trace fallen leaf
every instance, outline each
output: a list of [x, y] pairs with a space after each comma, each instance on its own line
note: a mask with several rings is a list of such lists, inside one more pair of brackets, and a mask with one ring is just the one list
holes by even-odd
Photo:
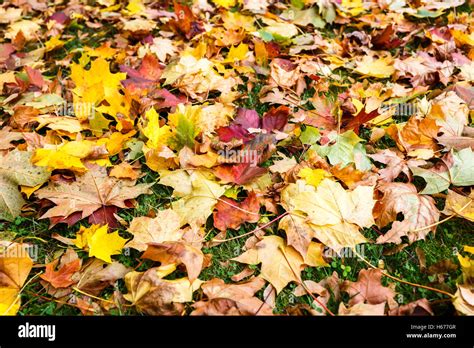
[[[300, 182], [288, 186], [282, 193], [282, 203], [285, 208], [293, 217], [306, 218], [309, 228], [313, 230], [313, 236], [317, 238], [324, 244], [338, 252], [343, 247], [355, 248], [359, 244], [367, 241], [359, 231], [359, 227], [369, 227], [373, 225], [372, 209], [375, 203], [373, 199], [373, 186], [359, 186], [354, 190], [350, 192], [345, 191], [341, 185], [329, 179], [325, 179], [315, 188]], [[296, 226], [301, 225], [303, 221], [293, 220], [297, 222]], [[304, 229], [308, 233], [308, 227]]]
[[193, 304], [194, 310], [190, 315], [272, 315], [272, 308], [254, 296], [255, 293], [263, 287], [265, 283], [262, 278], [254, 277], [248, 281], [237, 284], [225, 284], [223, 280], [215, 278], [205, 283], [201, 286], [204, 293], [207, 297], [208, 301], [200, 301]]
[[128, 232], [133, 233], [133, 240], [127, 243], [127, 246], [142, 251], [146, 251], [148, 243], [157, 243], [178, 241], [183, 237], [184, 231], [180, 229], [179, 216], [173, 209], [159, 210], [155, 218], [145, 217], [135, 217], [132, 221], [128, 230]]
[[246, 199], [241, 202], [237, 202], [225, 197], [220, 200], [215, 206], [214, 219], [214, 226], [221, 231], [225, 232], [228, 228], [233, 229], [238, 229], [242, 223], [246, 222], [253, 223], [258, 222], [260, 216], [259, 212], [260, 204], [256, 194], [252, 191], [248, 195]]
[[64, 221], [71, 225], [84, 218], [89, 217], [89, 222], [94, 223], [109, 223], [110, 227], [116, 227], [116, 218], [105, 209], [112, 207], [123, 208], [129, 208], [125, 201], [133, 199], [141, 195], [150, 193], [150, 184], [141, 184], [135, 185], [133, 181], [124, 180], [108, 177], [103, 169], [94, 169], [87, 172], [71, 183], [51, 183], [46, 187], [36, 191], [35, 195], [40, 199], [48, 199], [56, 205], [40, 217], [43, 218], [50, 218], [53, 224]]
[[357, 282], [348, 281], [344, 281], [342, 288], [343, 291], [348, 293], [350, 297], [349, 304], [351, 306], [361, 303], [373, 305], [384, 304], [393, 299], [396, 294], [394, 290], [389, 287], [385, 287], [381, 283], [382, 274], [380, 270], [376, 269], [362, 269], [359, 273]]
[[189, 280], [192, 282], [197, 279], [202, 270], [204, 259], [204, 255], [200, 250], [185, 242], [164, 242], [162, 243], [148, 243], [148, 247], [141, 257], [147, 259], [160, 262], [162, 266], [165, 266], [173, 264], [184, 264], [187, 270]]
[[[377, 203], [374, 209], [377, 225], [382, 228], [393, 221], [391, 229], [382, 236], [377, 237], [377, 243], [401, 243], [401, 236], [407, 236], [410, 243], [425, 238], [427, 234], [431, 231], [435, 232], [437, 223], [439, 219], [439, 212], [435, 205], [433, 198], [418, 193], [415, 186], [411, 184], [399, 183], [381, 183], [378, 188], [384, 195]], [[398, 213], [403, 213], [404, 219], [401, 221], [396, 221]]]
[[249, 250], [233, 260], [243, 263], [256, 265], [262, 262], [261, 272], [259, 276], [273, 284], [278, 294], [286, 287], [289, 282], [301, 282], [300, 273], [304, 261], [300, 254], [293, 248], [285, 245], [284, 240], [277, 236], [267, 236], [255, 245], [255, 248]]

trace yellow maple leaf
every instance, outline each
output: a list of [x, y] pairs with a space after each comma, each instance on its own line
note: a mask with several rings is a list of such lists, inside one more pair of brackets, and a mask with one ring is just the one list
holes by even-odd
[[[74, 98], [74, 110], [77, 117], [81, 120], [90, 119], [95, 111], [94, 106], [99, 105], [104, 99], [108, 105], [103, 105], [97, 108], [97, 111], [107, 113], [114, 117], [118, 123], [117, 129], [122, 130], [122, 119], [118, 117], [118, 114], [125, 115], [129, 114], [129, 106], [131, 100], [120, 93], [121, 87], [121, 81], [126, 78], [126, 73], [111, 73], [109, 65], [106, 59], [101, 56], [91, 62], [90, 69], [86, 70], [85, 67], [90, 61], [88, 54], [82, 56], [79, 64], [71, 64], [71, 78], [76, 86], [73, 90]], [[126, 118], [128, 116], [121, 116]]]
[[126, 9], [130, 15], [134, 15], [143, 12], [145, 9], [145, 7], [141, 0], [130, 0], [128, 4], [126, 8]]
[[212, 0], [213, 3], [219, 6], [223, 7], [227, 9], [236, 5], [236, 0]]
[[110, 47], [110, 43], [104, 43], [104, 44], [96, 48], [86, 47], [84, 48], [84, 52], [86, 52], [88, 56], [93, 57], [101, 57], [105, 59], [109, 59], [113, 57], [117, 52], [117, 49]]
[[81, 227], [76, 236], [75, 245], [80, 248], [89, 250], [89, 256], [93, 258], [93, 256], [106, 262], [111, 263], [111, 255], [120, 254], [127, 240], [119, 236], [118, 232], [108, 233], [108, 225], [93, 225], [89, 228]]
[[0, 276], [1, 280], [0, 285], [0, 315], [15, 315], [19, 309], [21, 303], [20, 292], [33, 266], [33, 261], [29, 256], [26, 244], [21, 244], [17, 243], [0, 241]]
[[143, 129], [143, 134], [148, 138], [147, 145], [149, 148], [156, 149], [167, 143], [171, 135], [171, 128], [165, 124], [163, 127], [160, 127], [159, 122], [159, 116], [155, 109], [151, 108], [144, 114], [148, 122], [146, 126]]
[[125, 134], [124, 134], [120, 132], [115, 132], [111, 134], [109, 138], [102, 138], [97, 141], [97, 145], [101, 145], [103, 144], [106, 146], [109, 156], [113, 156], [121, 151], [125, 143], [134, 135], [135, 135], [136, 131], [133, 130], [129, 132]]
[[48, 41], [45, 42], [45, 46], [46, 52], [48, 52], [60, 47], [64, 46], [65, 42], [61, 40], [60, 39], [60, 35], [59, 35], [51, 37]]
[[340, 5], [342, 8], [343, 12], [348, 13], [352, 16], [356, 16], [365, 11], [363, 4], [363, 0], [342, 0]]
[[[34, 165], [46, 167], [50, 170], [59, 169], [69, 169], [81, 173], [87, 171], [87, 167], [83, 164], [82, 160], [84, 160], [99, 150], [99, 144], [95, 142], [87, 140], [80, 141], [73, 141], [64, 143], [59, 145], [55, 145], [36, 150], [31, 160]], [[110, 166], [111, 164], [108, 158], [102, 158], [88, 159], [89, 162], [95, 163], [101, 166]], [[103, 148], [104, 156], [108, 153]]]
[[373, 77], [380, 78], [387, 78], [391, 76], [395, 72], [395, 68], [393, 67], [393, 63], [392, 59], [388, 57], [384, 58], [375, 59], [374, 57], [370, 56], [364, 56], [362, 60], [357, 62], [354, 71], [360, 74]]
[[237, 46], [232, 46], [229, 51], [227, 58], [224, 62], [229, 62], [234, 63], [232, 62], [244, 60], [248, 52], [248, 45], [243, 43], [242, 43]]
[[48, 167], [49, 170], [60, 169], [68, 169], [79, 172], [85, 172], [87, 169], [82, 162], [81, 159], [85, 158], [90, 155], [93, 150], [94, 143], [90, 141], [85, 140], [83, 141], [75, 141], [69, 142], [50, 148], [37, 149], [32, 157], [32, 163], [38, 166]]
[[310, 185], [317, 187], [320, 183], [325, 177], [329, 176], [327, 172], [323, 169], [319, 169], [303, 168], [298, 173], [298, 177], [302, 178]]

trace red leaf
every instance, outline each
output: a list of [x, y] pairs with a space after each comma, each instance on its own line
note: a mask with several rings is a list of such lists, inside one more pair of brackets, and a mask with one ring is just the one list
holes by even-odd
[[45, 273], [40, 276], [42, 279], [50, 283], [53, 287], [58, 288], [66, 288], [77, 282], [71, 279], [74, 274], [80, 270], [81, 264], [80, 259], [76, 259], [64, 265], [56, 271], [55, 268], [58, 262], [58, 259], [46, 265]]
[[139, 68], [135, 69], [125, 65], [120, 65], [120, 71], [125, 72], [130, 77], [121, 83], [126, 87], [130, 87], [129, 86], [140, 89], [145, 89], [149, 88], [158, 83], [158, 81], [162, 73], [162, 69], [160, 64], [157, 58], [153, 55], [147, 54], [143, 59]]
[[260, 118], [257, 112], [258, 111], [243, 108], [239, 108], [238, 111], [236, 118], [235, 118], [233, 123], [237, 125], [241, 125], [244, 129], [253, 128], [259, 128], [260, 126]]
[[375, 110], [367, 114], [365, 110], [365, 109], [359, 112], [356, 116], [349, 119], [346, 124], [343, 120], [343, 129], [348, 130], [354, 130], [355, 134], [359, 134], [359, 128], [365, 123], [375, 118], [379, 115], [378, 110]]
[[215, 168], [215, 175], [222, 180], [226, 182], [232, 182], [241, 185], [249, 182], [253, 179], [266, 173], [268, 169], [254, 166], [250, 163], [241, 163], [236, 165], [222, 165]]
[[29, 80], [31, 84], [40, 88], [41, 88], [45, 85], [45, 81], [40, 71], [36, 69], [31, 68], [27, 66], [25, 66], [25, 69]]
[[240, 139], [244, 141], [244, 142], [249, 140], [253, 138], [253, 136], [246, 130], [241, 126], [239, 125], [230, 125], [232, 126], [222, 127], [216, 130], [218, 136], [220, 140], [224, 142], [229, 142], [233, 140], [231, 139]]
[[398, 47], [402, 44], [402, 41], [394, 34], [396, 33], [393, 27], [393, 25], [389, 25], [380, 33], [376, 35], [372, 38], [372, 43], [376, 49], [392, 49]]
[[262, 120], [262, 128], [268, 131], [277, 130], [281, 131], [288, 122], [288, 117], [291, 110], [286, 106], [280, 106], [277, 108], [272, 107], [264, 116]]
[[177, 20], [173, 20], [170, 24], [178, 31], [185, 35], [187, 39], [190, 39], [196, 35], [204, 31], [201, 24], [197, 20], [197, 19], [192, 12], [189, 6], [181, 5], [178, 1], [174, 1], [174, 7], [175, 13], [177, 17]]
[[156, 109], [162, 109], [172, 107], [176, 107], [178, 104], [187, 102], [186, 101], [186, 97], [182, 96], [176, 96], [170, 92], [166, 89], [163, 88], [154, 92], [150, 97], [158, 99], [162, 99], [164, 100], [158, 102], [154, 105]]
[[216, 210], [214, 213], [214, 226], [221, 231], [225, 231], [229, 228], [232, 229], [238, 229], [242, 223], [247, 222], [253, 223], [259, 221], [259, 211], [260, 205], [256, 194], [252, 191], [244, 201], [240, 202], [224, 197], [216, 204]]
[[88, 219], [89, 223], [94, 224], [98, 224], [103, 225], [108, 224], [109, 228], [113, 229], [119, 227], [120, 225], [117, 220], [114, 214], [117, 214], [118, 208], [114, 206], [104, 206], [99, 209], [95, 211], [90, 215]]

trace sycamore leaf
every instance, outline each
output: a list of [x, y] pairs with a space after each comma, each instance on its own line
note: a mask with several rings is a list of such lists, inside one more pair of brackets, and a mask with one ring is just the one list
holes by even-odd
[[375, 305], [392, 301], [395, 295], [395, 291], [389, 287], [386, 287], [381, 284], [382, 272], [378, 269], [362, 269], [359, 273], [358, 282], [346, 281], [345, 280], [342, 286], [342, 290], [348, 293], [351, 298], [349, 302], [351, 306], [360, 303], [365, 303]]
[[129, 292], [123, 296], [128, 301], [135, 305], [137, 309], [151, 315], [180, 315], [184, 312], [184, 307], [183, 303], [192, 301], [193, 292], [199, 288], [202, 282], [198, 279], [192, 282], [187, 278], [182, 278], [171, 280], [161, 279], [169, 272], [163, 273], [160, 271], [161, 268], [152, 268], [144, 272], [129, 272], [125, 277], [125, 284]]
[[323, 146], [317, 145], [312, 146], [320, 156], [327, 156], [331, 165], [339, 165], [343, 167], [353, 162], [358, 170], [368, 170], [372, 167], [370, 161], [366, 154], [366, 150], [361, 143], [362, 139], [357, 136], [352, 130], [351, 130], [339, 135], [335, 131], [329, 135], [330, 140], [335, 143]]
[[160, 179], [159, 183], [165, 185], [170, 186], [174, 188], [173, 196], [181, 198], [172, 203], [172, 209], [180, 216], [180, 226], [187, 224], [199, 227], [203, 225], [211, 214], [220, 197], [225, 193], [227, 186], [218, 184], [210, 175], [203, 171], [192, 171], [190, 175], [183, 171], [174, 171], [176, 172], [163, 173]]
[[451, 190], [448, 190], [448, 195], [447, 195], [444, 209], [442, 213], [446, 215], [450, 215], [455, 214], [468, 220], [474, 222], [474, 190], [468, 197], [459, 194]]
[[47, 264], [45, 269], [45, 273], [39, 277], [49, 283], [55, 288], [66, 288], [77, 282], [70, 278], [81, 268], [81, 260], [78, 258], [63, 265], [56, 270], [55, 269], [57, 265], [59, 260], [52, 261], [51, 263]]
[[92, 257], [83, 267], [80, 272], [81, 274], [80, 279], [76, 286], [79, 289], [93, 295], [99, 295], [102, 290], [108, 286], [114, 284], [116, 280], [121, 279], [133, 269], [129, 268], [118, 262], [107, 263], [101, 260]]
[[228, 228], [233, 229], [238, 229], [242, 223], [247, 222], [251, 223], [258, 222], [260, 216], [259, 211], [260, 205], [256, 195], [253, 191], [249, 193], [247, 198], [241, 202], [237, 202], [227, 198], [222, 198], [215, 206], [216, 210], [214, 213], [214, 226], [221, 231], [225, 232]]
[[409, 160], [405, 160], [400, 153], [387, 149], [382, 150], [374, 154], [368, 155], [369, 157], [378, 162], [385, 164], [385, 168], [379, 170], [380, 180], [387, 182], [391, 182], [395, 180], [400, 174], [400, 173], [404, 173], [408, 178], [411, 178], [411, 174], [408, 166], [413, 166], [419, 164], [424, 164], [424, 161]]
[[435, 140], [439, 131], [439, 127], [434, 119], [427, 119], [429, 118], [420, 119], [413, 116], [404, 124], [391, 124], [386, 130], [387, 134], [396, 141], [398, 147], [401, 151], [405, 151], [409, 153], [421, 149], [429, 151], [427, 157], [430, 158], [433, 156], [433, 151], [437, 150], [437, 146]]

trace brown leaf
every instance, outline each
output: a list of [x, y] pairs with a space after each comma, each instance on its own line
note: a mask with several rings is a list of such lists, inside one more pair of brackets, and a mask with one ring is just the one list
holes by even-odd
[[128, 230], [134, 236], [133, 240], [126, 244], [127, 246], [144, 252], [147, 248], [147, 244], [152, 242], [159, 243], [164, 242], [179, 241], [183, 236], [184, 230], [180, 230], [179, 215], [171, 209], [159, 210], [155, 218], [144, 217], [137, 217], [133, 219]]
[[73, 214], [80, 213], [74, 220], [69, 222], [70, 225], [86, 217], [89, 217], [100, 209], [105, 209], [95, 214], [89, 223], [110, 222], [117, 221], [113, 216], [114, 211], [107, 211], [106, 208], [129, 208], [126, 201], [136, 198], [142, 194], [149, 194], [151, 184], [140, 184], [136, 185], [133, 181], [124, 180], [108, 177], [104, 170], [95, 168], [88, 171], [83, 175], [76, 178], [76, 182], [68, 183], [60, 182], [58, 183], [52, 182], [46, 187], [35, 192], [36, 196], [41, 199], [48, 199], [56, 205], [40, 217], [43, 218], [57, 219], [56, 222], [62, 222]]
[[258, 222], [260, 216], [259, 212], [260, 204], [257, 196], [254, 191], [251, 191], [246, 199], [240, 202], [224, 197], [219, 200], [215, 207], [214, 216], [214, 226], [221, 231], [225, 231], [228, 229], [238, 229], [242, 223], [246, 222], [253, 223]]
[[4, 127], [0, 129], [0, 150], [7, 150], [12, 148], [15, 146], [10, 142], [17, 141], [23, 139], [23, 135], [21, 133], [17, 132], [12, 132], [10, 127]]
[[76, 259], [63, 265], [56, 270], [55, 269], [59, 261], [60, 260], [55, 260], [50, 263], [46, 265], [45, 273], [39, 277], [49, 283], [55, 288], [66, 288], [77, 282], [71, 278], [81, 267], [81, 259]]
[[272, 310], [269, 305], [254, 297], [255, 293], [263, 287], [265, 283], [263, 279], [256, 277], [245, 282], [237, 284], [225, 284], [222, 279], [215, 278], [205, 283], [201, 286], [204, 293], [207, 297], [209, 301], [200, 301], [193, 304], [194, 310], [190, 315], [272, 315]]
[[424, 298], [417, 300], [390, 310], [387, 315], [396, 316], [415, 316], [430, 315], [434, 315], [434, 314], [431, 308], [428, 300]]
[[413, 116], [408, 121], [406, 124], [399, 128], [394, 124], [387, 128], [386, 132], [390, 135], [391, 138], [395, 140], [400, 150], [408, 152], [421, 149], [437, 151], [438, 147], [435, 140], [436, 140], [440, 127], [437, 125], [435, 120], [426, 118], [422, 119], [419, 119]]
[[[377, 243], [401, 243], [401, 236], [407, 236], [410, 243], [425, 238], [428, 233], [436, 230], [436, 225], [432, 226], [439, 220], [439, 212], [435, 205], [434, 199], [429, 196], [418, 194], [415, 186], [411, 184], [400, 183], [387, 183], [381, 184], [378, 188], [383, 194], [383, 198], [379, 200], [374, 208], [374, 216], [376, 216], [376, 222], [379, 227], [384, 227], [393, 221], [392, 228], [382, 236], [378, 237]], [[401, 221], [396, 221], [398, 213], [402, 213], [405, 218]]]
[[187, 270], [189, 279], [192, 282], [198, 278], [203, 266], [204, 256], [202, 252], [198, 249], [185, 242], [166, 242], [162, 243], [149, 243], [148, 247], [142, 256], [142, 258], [149, 259], [160, 262], [163, 267], [171, 264], [184, 264]]
[[80, 272], [81, 276], [77, 286], [77, 288], [89, 294], [97, 296], [103, 290], [107, 287], [114, 284], [118, 279], [122, 279], [126, 274], [132, 270], [132, 269], [125, 266], [117, 262], [107, 263], [99, 259], [93, 258], [88, 261], [82, 268]]
[[253, 274], [254, 274], [255, 270], [251, 269], [250, 267], [246, 266], [242, 271], [237, 274], [233, 275], [231, 278], [232, 281], [237, 282], [238, 282], [248, 277]]
[[27, 277], [33, 266], [33, 262], [28, 253], [28, 245], [16, 243], [0, 241], [0, 287], [6, 287], [20, 289], [23, 285]]
[[124, 298], [136, 306], [138, 310], [142, 311], [150, 315], [179, 315], [183, 314], [185, 302], [191, 302], [193, 292], [201, 286], [201, 281], [198, 280], [192, 283], [186, 278], [171, 280], [162, 279], [160, 270], [156, 268], [152, 268], [145, 272], [130, 272], [125, 277], [125, 282], [129, 293], [124, 295]]
[[404, 156], [400, 152], [396, 152], [388, 149], [378, 151], [376, 154], [369, 154], [368, 156], [374, 160], [381, 163], [386, 164], [385, 168], [379, 170], [380, 180], [388, 183], [393, 182], [402, 172], [411, 180], [412, 176], [408, 166], [424, 165], [425, 161], [409, 160], [404, 160]]
[[378, 269], [363, 269], [359, 272], [358, 281], [356, 282], [348, 281], [344, 281], [342, 288], [343, 291], [348, 293], [351, 298], [348, 305], [353, 306], [360, 303], [364, 303], [372, 305], [376, 305], [384, 303], [393, 299], [396, 293], [390, 287], [386, 287], [381, 284], [382, 272]]

